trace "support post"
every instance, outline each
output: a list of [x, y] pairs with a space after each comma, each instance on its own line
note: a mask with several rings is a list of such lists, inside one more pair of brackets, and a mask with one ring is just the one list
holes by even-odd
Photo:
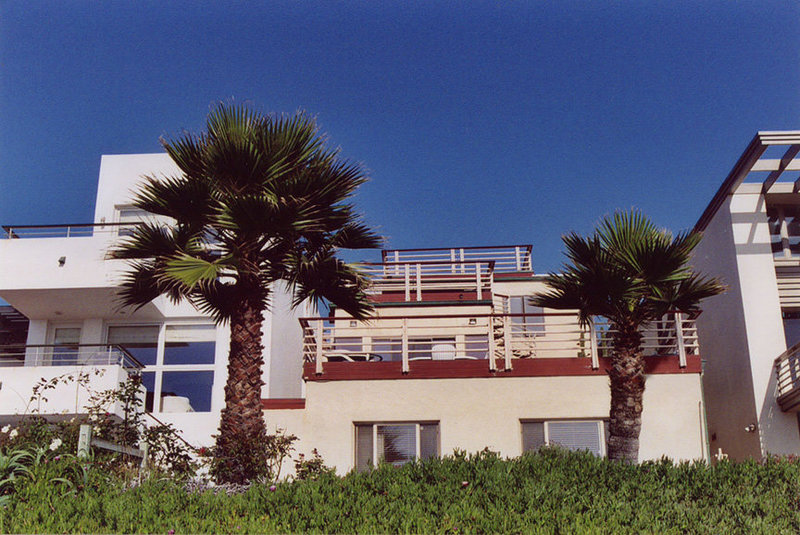
[[675, 316], [676, 341], [679, 359], [679, 364], [681, 368], [687, 367], [686, 352], [682, 321], [682, 314], [678, 311]]
[[323, 372], [323, 338], [324, 340], [323, 331], [323, 320], [316, 320], [315, 338], [316, 344], [316, 360], [315, 358], [316, 366], [315, 371], [317, 375], [321, 375]]
[[503, 316], [504, 330], [504, 350], [505, 370], [507, 371], [512, 369], [512, 331], [510, 318], [507, 316]]
[[422, 266], [418, 263], [416, 266], [416, 301], [422, 301]]
[[79, 429], [79, 433], [77, 451], [78, 458], [84, 459], [89, 457], [92, 432], [92, 426], [88, 424], [82, 424]]
[[476, 279], [476, 285], [477, 299], [480, 300], [482, 299], [482, 290], [481, 285], [482, 287], [481, 272], [481, 264], [478, 262], [475, 263]]
[[590, 318], [589, 322], [590, 334], [590, 347], [591, 363], [592, 369], [597, 370], [599, 367], [599, 355], [597, 337], [597, 333], [595, 325], [594, 320]]
[[408, 318], [403, 318], [402, 321], [401, 349], [402, 364], [401, 369], [402, 373], [409, 373], [409, 350], [408, 327]]
[[496, 367], [495, 354], [496, 347], [494, 335], [494, 317], [489, 315], [488, 320], [488, 344], [489, 354], [488, 352], [489, 367], [490, 371], [496, 371]]
[[521, 260], [520, 250], [519, 246], [515, 246], [515, 255], [516, 271], [522, 271]]
[[404, 268], [404, 279], [405, 301], [409, 302], [411, 298], [410, 295], [410, 265], [405, 263]]

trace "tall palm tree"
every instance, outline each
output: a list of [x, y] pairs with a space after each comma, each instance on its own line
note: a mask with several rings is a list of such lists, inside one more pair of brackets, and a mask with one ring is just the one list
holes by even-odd
[[702, 237], [693, 231], [674, 236], [668, 231], [658, 228], [638, 211], [619, 212], [602, 220], [593, 234], [585, 238], [573, 232], [563, 237], [569, 262], [560, 274], [549, 274], [546, 279], [549, 289], [531, 299], [535, 305], [548, 308], [578, 310], [580, 322], [586, 327], [593, 316], [607, 317], [612, 333], [611, 366], [609, 370], [611, 398], [608, 454], [610, 458], [634, 462], [638, 459], [643, 394], [645, 386], [645, 364], [642, 352], [642, 327], [674, 310], [690, 313], [697, 312], [699, 303], [703, 299], [723, 292], [724, 288], [718, 280], [703, 277], [693, 271], [689, 265], [691, 253]]
[[130, 261], [119, 295], [125, 305], [142, 306], [161, 294], [176, 302], [186, 299], [217, 322], [230, 322], [231, 335], [225, 401], [215, 448], [215, 476], [223, 482], [246, 482], [263, 473], [266, 468], [264, 447], [266, 434], [261, 405], [262, 323], [275, 284], [282, 280], [292, 290], [294, 307], [307, 300], [329, 300], [358, 319], [367, 316], [371, 309], [364, 292], [366, 281], [360, 272], [337, 257], [337, 250], [380, 247], [381, 239], [361, 221], [348, 200], [367, 177], [362, 167], [342, 159], [336, 150], [328, 149], [313, 119], [299, 112], [291, 116], [262, 115], [242, 105], [220, 104], [208, 114], [205, 132], [195, 135], [186, 132], [175, 140], [161, 140], [163, 147], [181, 172], [169, 177], [146, 176], [132, 204], [170, 222], [144, 222], [111, 251], [111, 257]]

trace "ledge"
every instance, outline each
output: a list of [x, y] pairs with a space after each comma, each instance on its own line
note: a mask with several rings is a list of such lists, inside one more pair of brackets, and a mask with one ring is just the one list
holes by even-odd
[[[423, 360], [410, 362], [410, 372], [403, 374], [401, 370], [401, 362], [323, 362], [323, 375], [316, 375], [314, 363], [304, 363], [304, 380], [312, 381], [435, 379], [510, 377], [606, 376], [610, 365], [610, 358], [600, 358], [599, 369], [593, 371], [589, 358], [532, 358], [530, 359], [513, 359], [511, 371], [499, 369], [493, 372], [488, 369], [488, 362], [484, 360], [455, 360], [441, 361]], [[646, 357], [646, 374], [701, 374], [700, 356], [688, 355], [686, 368], [680, 368], [678, 356]], [[503, 361], [497, 360], [498, 367], [503, 367]]]
[[306, 401], [304, 398], [270, 398], [261, 400], [263, 410], [272, 410], [295, 409], [305, 409]]

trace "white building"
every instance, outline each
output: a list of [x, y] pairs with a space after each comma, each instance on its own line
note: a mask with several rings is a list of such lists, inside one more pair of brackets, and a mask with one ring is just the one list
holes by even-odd
[[[0, 349], [0, 420], [36, 410], [44, 414], [81, 412], [90, 393], [114, 387], [132, 369], [141, 368], [143, 380], [148, 391], [147, 406], [159, 420], [175, 424], [192, 445], [207, 445], [216, 431], [224, 400], [229, 334], [227, 327], [218, 327], [189, 304], [175, 305], [161, 297], [141, 309], [120, 308], [115, 292], [126, 263], [105, 258], [111, 242], [127, 232], [124, 224], [140, 220], [144, 216], [130, 205], [130, 198], [142, 175], [176, 174], [177, 169], [166, 154], [102, 156], [94, 221], [83, 225], [4, 227], [4, 239], [0, 240], [0, 297], [29, 319], [27, 346]], [[265, 314], [264, 337], [264, 397], [301, 397], [300, 361], [288, 358], [283, 363], [275, 362], [271, 356], [300, 354], [302, 332], [296, 318], [310, 310], [290, 311], [287, 293], [277, 291], [272, 312]], [[39, 407], [29, 406], [31, 388], [39, 380], [90, 369], [102, 369], [102, 376], [93, 375], [88, 388], [79, 385], [61, 386], [48, 395], [49, 402]]]
[[[270, 427], [282, 427], [301, 438], [301, 451], [317, 448], [324, 459], [342, 472], [365, 467], [379, 459], [400, 463], [413, 458], [452, 453], [454, 449], [478, 451], [486, 447], [510, 457], [541, 445], [556, 443], [605, 455], [610, 396], [607, 373], [609, 338], [607, 324], [581, 328], [575, 313], [544, 310], [529, 306], [525, 298], [543, 289], [542, 277], [533, 274], [530, 245], [495, 247], [400, 250], [384, 250], [382, 263], [366, 266], [372, 277], [372, 298], [376, 306], [375, 317], [362, 323], [335, 309], [330, 317], [303, 318], [305, 398], [293, 400], [265, 400], [265, 417]], [[648, 373], [641, 430], [640, 459], [708, 459], [698, 348], [693, 320], [671, 316], [644, 330]]]
[[[377, 307], [375, 317], [362, 323], [335, 309], [329, 317], [314, 317], [311, 310], [289, 311], [287, 294], [279, 292], [265, 323], [264, 413], [269, 429], [281, 428], [299, 437], [298, 451], [308, 454], [314, 448], [341, 473], [382, 459], [400, 463], [412, 458], [489, 448], [509, 457], [551, 442], [605, 454], [610, 397], [607, 373], [608, 325], [579, 326], [576, 314], [531, 308], [525, 298], [543, 289], [542, 277], [533, 274], [531, 246], [515, 246], [383, 251], [382, 262], [365, 266], [372, 279], [371, 297]], [[176, 171], [165, 155], [103, 156], [94, 222], [86, 225], [5, 228], [6, 239], [0, 240], [0, 296], [31, 320], [25, 348], [1, 351], [0, 419], [28, 410], [29, 390], [38, 379], [76, 370], [105, 370], [90, 386], [96, 390], [113, 386], [139, 363], [149, 393], [147, 407], [158, 419], [176, 424], [192, 444], [203, 446], [217, 429], [226, 375], [228, 333], [187, 304], [175, 306], [162, 297], [135, 311], [116, 306], [115, 293], [125, 263], [105, 258], [111, 242], [126, 231], [125, 224], [148, 217], [130, 207], [131, 190], [143, 174], [169, 174]], [[641, 435], [640, 458], [708, 459], [697, 337], [693, 320], [672, 315], [645, 330], [648, 374]], [[89, 393], [77, 386], [63, 389], [39, 410], [46, 413], [79, 412]]]
[[800, 389], [796, 383], [800, 369], [798, 358], [800, 335], [800, 180], [797, 172], [800, 168], [800, 132], [759, 132], [746, 149], [695, 226], [704, 236], [693, 261], [696, 268], [707, 274], [722, 278], [729, 290], [725, 293], [705, 301], [698, 325], [705, 363], [704, 380], [711, 448], [714, 453], [720, 448], [732, 458], [740, 459], [768, 454], [800, 454], [797, 412], [800, 408]]

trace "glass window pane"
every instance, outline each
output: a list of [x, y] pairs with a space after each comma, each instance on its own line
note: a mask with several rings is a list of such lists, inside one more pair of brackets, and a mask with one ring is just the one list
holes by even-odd
[[381, 338], [376, 338], [372, 340], [372, 353], [374, 353], [381, 356], [383, 361], [398, 361], [402, 360], [402, 354], [401, 356], [402, 346], [401, 340], [397, 339]]
[[167, 326], [165, 336], [164, 364], [170, 365], [193, 364], [213, 364], [215, 359], [215, 346], [216, 328], [212, 325], [191, 325], [189, 326]]
[[55, 366], [64, 365], [72, 365], [77, 364], [78, 358], [81, 328], [54, 328], [52, 356], [51, 364]]
[[363, 352], [362, 341], [361, 337], [336, 337], [334, 341], [334, 349], [339, 351], [356, 352]]
[[488, 336], [484, 334], [478, 335], [465, 335], [465, 352], [468, 357], [479, 359], [484, 359], [488, 358], [489, 343]]
[[188, 371], [184, 372], [166, 371], [162, 374], [161, 399], [161, 411], [166, 412], [209, 412], [211, 408], [211, 397], [214, 378], [214, 371]]
[[420, 455], [422, 459], [439, 457], [439, 427], [438, 423], [427, 423], [425, 424], [420, 424]]
[[110, 326], [108, 329], [107, 344], [112, 345], [120, 345], [125, 349], [137, 360], [144, 365], [155, 365], [157, 356], [159, 327], [157, 326]]
[[155, 379], [155, 372], [141, 372], [142, 384], [146, 391], [145, 396], [145, 412], [152, 412], [154, 405]]
[[377, 438], [378, 442], [377, 449], [382, 461], [398, 466], [402, 465], [415, 459], [416, 455], [416, 425], [412, 424], [405, 425], [377, 425]]
[[373, 424], [356, 424], [356, 469], [360, 471], [366, 470], [373, 465]]
[[521, 422], [522, 434], [523, 452], [538, 449], [545, 444], [544, 423], [542, 422]]
[[557, 444], [571, 450], [587, 450], [597, 455], [601, 455], [601, 440], [598, 422], [586, 422], [565, 421], [561, 422], [548, 422], [548, 443], [552, 445]]

